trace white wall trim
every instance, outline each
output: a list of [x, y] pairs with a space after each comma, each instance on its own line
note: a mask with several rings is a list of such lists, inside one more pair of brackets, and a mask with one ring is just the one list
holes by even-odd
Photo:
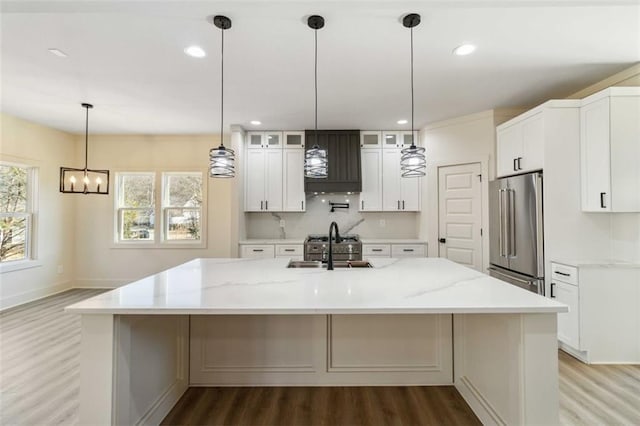
[[0, 300], [0, 312], [24, 304], [42, 299], [74, 288], [71, 281], [66, 281], [64, 282], [55, 284], [51, 286], [41, 288], [4, 298]]

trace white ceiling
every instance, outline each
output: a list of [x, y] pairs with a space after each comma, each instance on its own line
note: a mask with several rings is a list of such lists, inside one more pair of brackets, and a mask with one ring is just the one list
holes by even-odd
[[[306, 15], [322, 14], [327, 24], [318, 34], [319, 56], [319, 127], [360, 129], [409, 128], [395, 124], [398, 119], [410, 118], [409, 67], [409, 31], [399, 23], [406, 12], [420, 12], [423, 21], [414, 31], [415, 56], [416, 126], [496, 107], [529, 106], [553, 97], [563, 97], [640, 61], [640, 2], [608, 0], [508, 1], [467, 0], [429, 1], [161, 1], [2, 1], [1, 31], [2, 111], [59, 129], [80, 133], [84, 131], [84, 112], [81, 101], [96, 104], [90, 118], [91, 133], [208, 133], [220, 131], [220, 31], [205, 19], [213, 14], [225, 14], [233, 20], [233, 27], [225, 33], [225, 123], [237, 123], [251, 129], [250, 120], [262, 120], [262, 129], [300, 129], [313, 127], [313, 31], [306, 26]], [[463, 58], [451, 54], [452, 49], [465, 41], [478, 45], [476, 53]], [[186, 56], [182, 50], [193, 43], [202, 46], [209, 55], [202, 60]], [[46, 51], [56, 47], [69, 55], [61, 59]]]

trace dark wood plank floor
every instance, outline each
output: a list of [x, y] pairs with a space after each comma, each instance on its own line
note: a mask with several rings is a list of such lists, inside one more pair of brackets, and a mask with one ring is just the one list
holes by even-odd
[[190, 388], [161, 424], [168, 425], [276, 425], [280, 426], [323, 425], [481, 425], [479, 421], [454, 387], [449, 386], [431, 387], [228, 387]]

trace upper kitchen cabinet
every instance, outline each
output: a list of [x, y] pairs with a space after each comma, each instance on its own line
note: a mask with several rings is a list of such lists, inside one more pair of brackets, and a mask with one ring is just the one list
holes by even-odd
[[640, 87], [612, 87], [583, 99], [580, 113], [581, 121], [580, 127], [582, 210], [589, 212], [640, 212], [640, 137]]
[[[285, 148], [283, 151], [283, 158], [284, 162], [283, 171], [284, 173], [283, 178], [283, 211], [304, 212], [305, 208], [304, 175], [304, 162], [305, 150], [300, 148]], [[285, 132], [285, 147], [287, 140]]]
[[283, 145], [283, 132], [274, 131], [270, 132], [247, 132], [247, 149], [282, 149]]
[[377, 149], [363, 146], [361, 153], [362, 177], [362, 190], [360, 196], [360, 211], [382, 211], [382, 151], [379, 144]]
[[380, 149], [382, 145], [382, 131], [360, 131], [360, 145], [362, 149]]
[[283, 150], [263, 148], [264, 149], [247, 149], [246, 156], [245, 197], [245, 211], [254, 212], [279, 211], [283, 211]]
[[283, 134], [283, 147], [286, 149], [303, 149], [305, 146], [305, 131], [284, 131]]
[[[317, 144], [327, 151], [328, 167], [328, 177], [323, 179], [305, 178], [305, 192], [361, 192], [362, 188], [361, 176], [360, 135], [360, 130], [318, 130], [317, 135]], [[305, 136], [307, 145], [312, 146], [316, 143], [316, 132], [312, 130], [307, 130]]]
[[421, 208], [420, 185], [421, 178], [402, 178], [400, 168], [401, 152], [400, 148], [382, 150], [382, 211], [420, 211]]
[[382, 131], [382, 144], [383, 148], [388, 149], [405, 148], [411, 146], [414, 140], [416, 141], [418, 140], [417, 131], [413, 131], [413, 136], [411, 131]]
[[536, 113], [521, 120], [514, 119], [502, 125], [497, 128], [497, 176], [499, 177], [533, 171], [543, 169], [544, 157], [544, 115], [542, 111]]

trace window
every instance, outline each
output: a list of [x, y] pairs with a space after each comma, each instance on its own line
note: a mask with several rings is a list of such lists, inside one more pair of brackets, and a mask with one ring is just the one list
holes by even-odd
[[5, 265], [11, 262], [30, 260], [33, 256], [32, 243], [33, 239], [33, 217], [35, 194], [35, 169], [30, 167], [4, 163], [0, 163], [0, 263]]
[[[129, 244], [136, 243], [150, 247], [184, 245], [203, 243], [202, 237], [203, 229], [202, 217], [203, 201], [203, 172], [128, 172], [116, 174], [116, 243]], [[159, 198], [155, 189], [158, 185], [161, 189]]]

